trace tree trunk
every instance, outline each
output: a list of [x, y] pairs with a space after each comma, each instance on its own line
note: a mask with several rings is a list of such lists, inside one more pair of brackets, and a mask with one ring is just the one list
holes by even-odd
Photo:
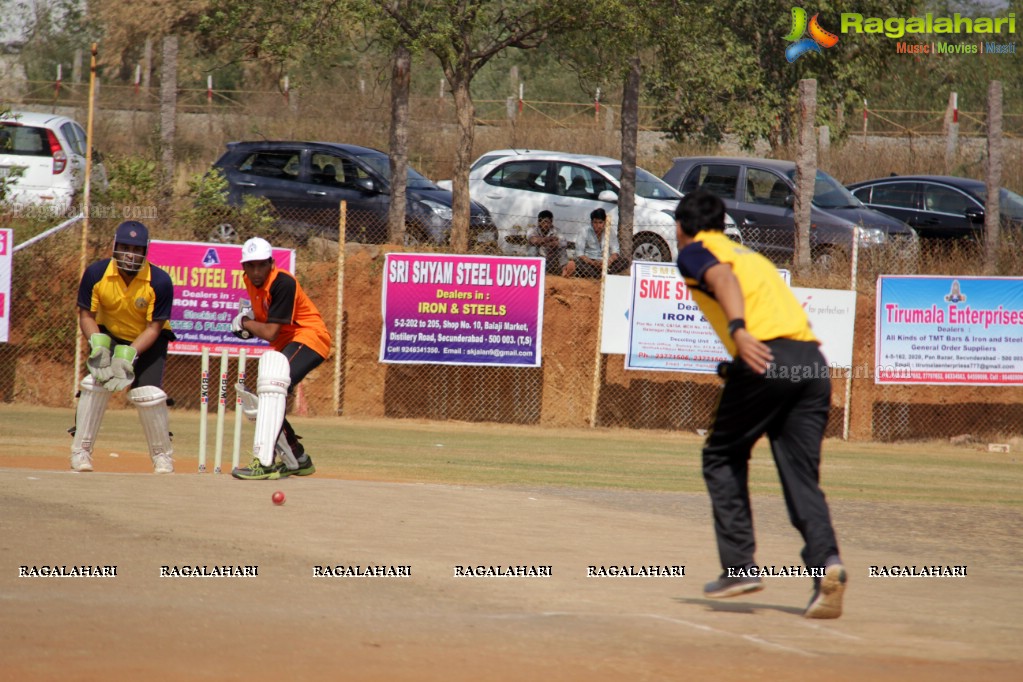
[[178, 36], [167, 36], [163, 39], [161, 77], [160, 132], [161, 162], [163, 179], [163, 193], [165, 200], [170, 201], [173, 189], [174, 163], [174, 144], [176, 129], [177, 60], [178, 54]]
[[459, 134], [452, 179], [453, 207], [452, 226], [450, 240], [452, 251], [456, 253], [464, 253], [468, 251], [470, 212], [470, 201], [468, 185], [468, 177], [473, 145], [475, 112], [469, 89], [471, 75], [466, 68], [464, 71], [455, 70], [450, 72], [448, 79], [453, 91]]
[[619, 219], [617, 227], [622, 256], [631, 261], [633, 253], [633, 246], [636, 175], [636, 163], [638, 136], [638, 123], [641, 71], [641, 60], [637, 54], [630, 59], [624, 86], [621, 119], [621, 190], [619, 195], [618, 212]]
[[987, 275], [993, 275], [997, 272], [1001, 222], [999, 198], [1001, 184], [1003, 147], [1002, 132], [1003, 115], [1002, 104], [1002, 81], [991, 81], [988, 88], [987, 143], [988, 158], [986, 178], [986, 193], [984, 226], [985, 242], [983, 272]]
[[796, 160], [795, 182], [796, 188], [794, 208], [795, 228], [793, 259], [797, 275], [804, 276], [808, 273], [812, 262], [810, 247], [811, 204], [813, 199], [817, 166], [815, 125], [817, 82], [813, 79], [804, 79], [799, 82], [799, 102], [800, 110], [799, 133]]
[[395, 46], [392, 56], [391, 111], [389, 155], [391, 170], [391, 198], [388, 216], [388, 241], [393, 244], [401, 244], [405, 242], [407, 200], [406, 199], [408, 155], [408, 127], [411, 53], [406, 45]]

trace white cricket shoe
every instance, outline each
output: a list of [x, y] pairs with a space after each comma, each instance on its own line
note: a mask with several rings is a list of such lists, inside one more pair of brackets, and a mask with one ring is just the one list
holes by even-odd
[[158, 454], [153, 457], [154, 469], [154, 473], [159, 474], [168, 474], [174, 472], [173, 459], [169, 454]]
[[93, 469], [91, 454], [85, 451], [80, 451], [71, 454], [71, 469], [78, 472], [91, 472]]

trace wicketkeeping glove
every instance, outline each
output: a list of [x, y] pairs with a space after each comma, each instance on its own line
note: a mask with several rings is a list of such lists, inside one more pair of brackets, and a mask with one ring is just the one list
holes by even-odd
[[240, 339], [251, 339], [252, 333], [244, 329], [242, 325], [244, 319], [254, 319], [254, 312], [249, 301], [241, 298], [238, 302], [238, 313], [232, 321], [231, 329], [233, 334]]
[[136, 349], [127, 345], [117, 345], [114, 351], [110, 366], [113, 375], [104, 385], [107, 390], [114, 392], [122, 390], [130, 386], [135, 380], [133, 365], [137, 355]]
[[95, 333], [90, 336], [89, 342], [90, 346], [90, 354], [87, 360], [87, 367], [97, 384], [103, 384], [112, 377], [111, 362], [111, 337], [102, 333]]

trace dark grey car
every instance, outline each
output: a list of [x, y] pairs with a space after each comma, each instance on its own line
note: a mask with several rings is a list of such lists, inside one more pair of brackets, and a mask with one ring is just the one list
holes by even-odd
[[[297, 141], [229, 142], [226, 151], [214, 164], [226, 177], [229, 186], [228, 203], [239, 206], [245, 196], [263, 197], [273, 205], [277, 217], [276, 227], [301, 241], [315, 235], [337, 239], [340, 201], [347, 201], [346, 240], [365, 243], [385, 243], [387, 239], [387, 219], [390, 202], [390, 166], [387, 154], [378, 150], [349, 144]], [[452, 195], [409, 167], [407, 185], [406, 242], [442, 244], [448, 240], [452, 216]], [[470, 208], [470, 244], [480, 241], [493, 241], [496, 233], [489, 212], [474, 201]], [[232, 234], [214, 235], [223, 240], [232, 240]]]
[[[977, 238], [982, 234], [985, 218], [986, 186], [983, 181], [952, 176], [921, 175], [917, 176], [892, 176], [853, 183], [847, 186], [856, 197], [872, 208], [904, 221], [913, 227], [922, 238], [950, 239]], [[999, 205], [1003, 226], [1017, 230], [1023, 229], [1023, 197], [1005, 188], [999, 190]]]
[[[788, 161], [738, 157], [711, 157], [678, 157], [662, 179], [686, 195], [699, 187], [713, 192], [723, 199], [742, 236], [743, 243], [782, 264], [790, 262], [794, 250], [795, 226], [793, 206], [795, 164]], [[827, 267], [837, 259], [846, 262], [852, 243], [853, 227], [860, 227], [859, 248], [871, 248], [897, 241], [905, 244], [904, 253], [915, 254], [918, 243], [915, 231], [903, 222], [866, 207], [835, 179], [822, 171], [817, 171], [811, 212], [810, 251], [815, 262]]]

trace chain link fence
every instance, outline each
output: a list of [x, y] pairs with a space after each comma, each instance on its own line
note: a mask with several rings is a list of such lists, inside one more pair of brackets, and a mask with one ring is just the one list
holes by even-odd
[[[338, 212], [318, 214], [307, 210], [236, 207], [197, 211], [194, 198], [161, 207], [147, 218], [153, 240], [239, 243], [256, 234], [295, 252], [295, 274], [321, 312], [329, 330], [339, 330], [334, 356], [310, 374], [293, 400], [291, 411], [310, 416], [345, 416], [530, 424], [553, 428], [597, 426], [615, 428], [702, 431], [709, 427], [721, 384], [715, 375], [626, 370], [621, 355], [600, 353], [601, 280], [546, 274], [540, 367], [509, 367], [433, 364], [389, 364], [380, 362], [385, 253], [392, 252], [451, 254], [446, 229], [418, 232], [417, 216], [410, 214], [408, 245], [387, 245], [385, 215], [352, 212], [343, 256], [338, 258]], [[1019, 387], [882, 385], [874, 384], [875, 284], [879, 274], [916, 272], [960, 276], [983, 274], [980, 252], [968, 244], [927, 243], [908, 254], [906, 245], [896, 241], [864, 247], [858, 264], [856, 325], [852, 370], [835, 370], [829, 435], [883, 441], [964, 436], [1000, 440], [1023, 434], [1023, 407]], [[72, 421], [77, 324], [76, 295], [82, 265], [109, 256], [114, 227], [138, 207], [125, 205], [94, 211], [83, 248], [81, 223], [14, 252], [9, 343], [0, 344], [0, 402], [68, 408], [68, 426]], [[164, 387], [178, 410], [197, 410], [200, 398], [200, 359], [193, 355], [172, 355], [168, 362]], [[488, 221], [477, 223], [470, 251], [476, 254], [526, 255], [523, 234], [536, 224], [536, 216], [522, 215], [515, 222], [518, 230], [498, 230]], [[837, 251], [794, 286], [850, 289], [851, 273], [848, 255]], [[9, 211], [0, 215], [0, 228], [13, 226], [15, 246], [55, 221]], [[1000, 275], [1018, 275], [1023, 269], [1019, 240], [1007, 234], [998, 267]], [[577, 251], [589, 218], [573, 210], [555, 214], [555, 225], [573, 236]], [[743, 239], [783, 248], [782, 230], [763, 226], [763, 234], [742, 233]], [[235, 383], [238, 362], [231, 358], [228, 386]], [[249, 389], [255, 386], [255, 363], [249, 362]], [[778, 266], [791, 265], [784, 256], [777, 256]], [[490, 220], [503, 225], [505, 215]]]

